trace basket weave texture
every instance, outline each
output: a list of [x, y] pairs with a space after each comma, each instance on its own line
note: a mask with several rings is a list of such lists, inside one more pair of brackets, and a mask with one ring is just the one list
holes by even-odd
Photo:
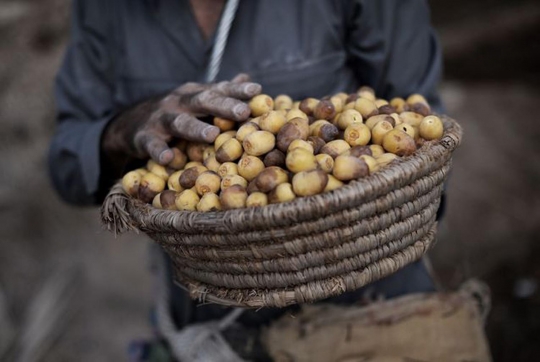
[[436, 232], [436, 215], [445, 180], [450, 170], [452, 153], [461, 142], [462, 128], [452, 119], [442, 116], [445, 129], [442, 140], [426, 142], [413, 156], [400, 158], [378, 172], [333, 191], [280, 204], [274, 204], [263, 207], [203, 213], [197, 212], [159, 210], [125, 194], [120, 184], [113, 186], [102, 207], [102, 219], [111, 231], [140, 230], [160, 244], [172, 259], [175, 268], [176, 280], [188, 290], [192, 298], [223, 305], [252, 308], [269, 307], [282, 307], [298, 303], [309, 303], [355, 290], [369, 283], [389, 275], [420, 258], [432, 245]]

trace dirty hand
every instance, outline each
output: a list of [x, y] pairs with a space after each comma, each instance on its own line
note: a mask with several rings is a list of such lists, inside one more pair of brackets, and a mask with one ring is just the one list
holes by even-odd
[[250, 110], [247, 104], [241, 101], [249, 99], [261, 92], [261, 85], [249, 81], [249, 77], [244, 74], [240, 74], [231, 81], [212, 84], [186, 83], [165, 96], [143, 102], [125, 111], [115, 118], [105, 130], [102, 140], [102, 150], [108, 157], [141, 158], [150, 157], [160, 164], [165, 165], [172, 161], [174, 155], [168, 144], [173, 138], [212, 143], [221, 131], [216, 127], [200, 121], [196, 116], [210, 115], [237, 121], [244, 121], [250, 116]]

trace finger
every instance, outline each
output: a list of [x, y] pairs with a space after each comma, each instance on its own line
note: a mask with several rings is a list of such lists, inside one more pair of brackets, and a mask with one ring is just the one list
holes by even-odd
[[220, 93], [226, 96], [239, 99], [249, 99], [261, 93], [262, 88], [260, 84], [249, 82], [235, 83], [237, 82], [221, 82], [214, 85], [211, 89]]
[[165, 125], [170, 132], [176, 137], [190, 141], [212, 143], [220, 133], [220, 131], [218, 127], [203, 122], [189, 114], [185, 113], [176, 116], [173, 120]]
[[248, 74], [244, 73], [239, 73], [230, 81], [233, 83], [240, 83], [249, 82], [251, 81], [251, 77]]
[[162, 165], [166, 165], [170, 163], [173, 159], [174, 155], [173, 151], [169, 148], [167, 144], [163, 139], [156, 135], [152, 133], [142, 132], [135, 136], [135, 146], [144, 153], [150, 156], [153, 160]]
[[204, 84], [193, 82], [188, 82], [177, 88], [170, 93], [180, 95], [191, 94], [201, 92], [207, 89], [208, 89], [213, 85], [209, 84]]
[[212, 91], [204, 91], [191, 99], [191, 107], [194, 112], [207, 114], [237, 121], [244, 121], [250, 116], [250, 109], [248, 105], [240, 100], [229, 97], [227, 97]]

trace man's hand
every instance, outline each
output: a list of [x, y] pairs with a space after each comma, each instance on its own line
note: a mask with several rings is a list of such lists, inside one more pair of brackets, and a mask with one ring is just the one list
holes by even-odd
[[261, 88], [259, 84], [249, 82], [249, 77], [244, 74], [240, 74], [231, 81], [212, 84], [186, 83], [164, 97], [149, 100], [123, 112], [111, 122], [104, 132], [101, 145], [104, 155], [113, 163], [123, 163], [119, 159], [141, 158], [150, 157], [160, 164], [165, 165], [172, 161], [174, 155], [168, 144], [173, 138], [212, 143], [220, 132], [218, 128], [203, 122], [196, 118], [197, 116], [210, 115], [237, 121], [244, 121], [250, 116], [250, 110], [247, 104], [241, 101], [249, 99], [261, 92]]

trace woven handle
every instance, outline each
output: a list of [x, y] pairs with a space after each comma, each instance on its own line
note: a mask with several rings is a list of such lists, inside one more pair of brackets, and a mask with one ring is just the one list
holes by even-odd
[[101, 208], [101, 219], [108, 231], [112, 232], [116, 235], [129, 231], [133, 231], [138, 232], [139, 226], [137, 222], [132, 218], [128, 210], [129, 195], [126, 194], [122, 187], [121, 182], [117, 182], [113, 187], [106, 198]]

